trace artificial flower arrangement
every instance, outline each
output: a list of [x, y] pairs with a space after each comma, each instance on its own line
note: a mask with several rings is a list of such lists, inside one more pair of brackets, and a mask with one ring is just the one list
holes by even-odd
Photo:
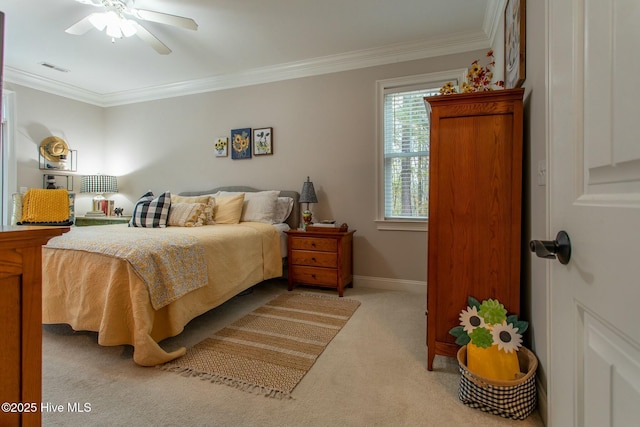
[[467, 366], [470, 371], [484, 377], [499, 380], [512, 380], [517, 378], [521, 375], [516, 351], [522, 346], [522, 334], [528, 329], [528, 322], [520, 320], [514, 315], [507, 316], [507, 311], [499, 301], [491, 299], [486, 300], [481, 303], [473, 297], [468, 297], [468, 307], [460, 313], [460, 325], [453, 328], [448, 332], [456, 338], [456, 345], [467, 345]]
[[479, 65], [479, 60], [474, 60], [467, 74], [467, 82], [463, 82], [459, 89], [450, 82], [446, 83], [440, 90], [440, 94], [446, 95], [460, 92], [461, 93], [467, 93], [485, 91], [490, 91], [496, 89], [504, 89], [504, 81], [498, 81], [492, 84], [493, 74], [493, 67], [495, 67], [494, 53], [493, 48], [487, 52], [486, 57], [490, 58], [490, 62], [484, 67]]

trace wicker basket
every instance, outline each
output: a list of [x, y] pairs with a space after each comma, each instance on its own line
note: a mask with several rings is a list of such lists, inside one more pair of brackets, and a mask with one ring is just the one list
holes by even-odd
[[523, 420], [535, 409], [537, 402], [537, 397], [535, 381], [535, 375], [538, 364], [536, 356], [529, 350], [522, 346], [518, 352], [520, 369], [524, 374], [523, 378], [507, 381], [494, 380], [479, 376], [469, 371], [466, 366], [467, 356], [467, 349], [464, 345], [457, 353], [459, 368], [461, 375], [459, 391], [459, 399], [467, 406], [507, 418]]

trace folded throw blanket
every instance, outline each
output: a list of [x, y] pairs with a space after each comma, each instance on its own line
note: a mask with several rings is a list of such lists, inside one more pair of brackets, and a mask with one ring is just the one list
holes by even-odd
[[68, 222], [70, 217], [68, 190], [62, 189], [30, 189], [24, 194], [23, 205], [23, 210], [20, 224], [43, 223], [55, 223]]

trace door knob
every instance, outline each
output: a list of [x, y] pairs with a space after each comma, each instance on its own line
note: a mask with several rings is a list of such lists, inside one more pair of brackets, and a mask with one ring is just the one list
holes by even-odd
[[564, 231], [559, 231], [554, 241], [534, 240], [530, 241], [529, 245], [532, 252], [535, 252], [538, 257], [550, 259], [558, 259], [560, 263], [566, 265], [569, 261], [571, 257], [571, 245], [569, 235]]

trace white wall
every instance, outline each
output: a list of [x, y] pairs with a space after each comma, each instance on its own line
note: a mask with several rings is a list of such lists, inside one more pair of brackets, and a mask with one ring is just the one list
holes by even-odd
[[[18, 191], [20, 187], [35, 188], [42, 188], [43, 175], [46, 171], [39, 170], [38, 152], [41, 141], [48, 136], [57, 136], [63, 138], [68, 144], [70, 148], [78, 151], [78, 170], [74, 178], [74, 191], [80, 191], [80, 175], [100, 172], [103, 166], [103, 157], [104, 109], [76, 101], [5, 82], [5, 88], [16, 92], [16, 115], [15, 148], [17, 165], [17, 187], [12, 192]], [[78, 199], [77, 212], [81, 213], [90, 210], [90, 197]]]

